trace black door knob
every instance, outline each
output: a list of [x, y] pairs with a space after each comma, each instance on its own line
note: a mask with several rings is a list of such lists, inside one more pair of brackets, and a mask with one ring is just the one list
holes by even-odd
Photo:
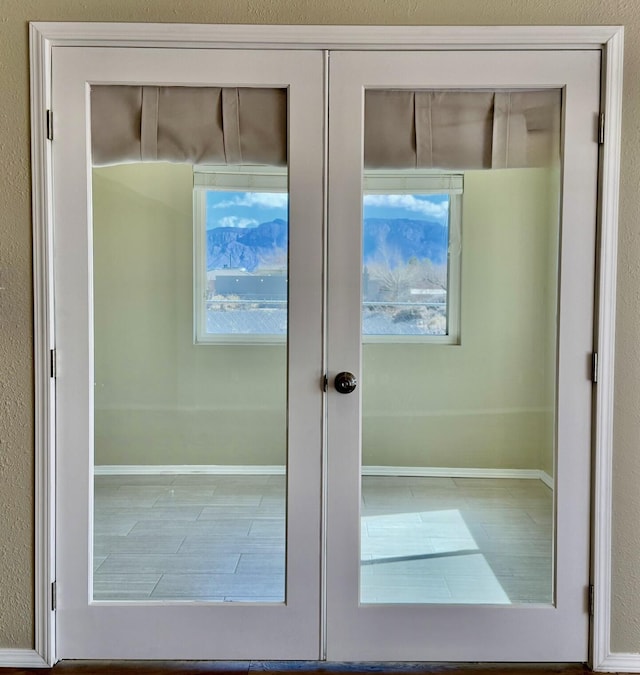
[[337, 374], [334, 381], [335, 388], [339, 393], [346, 394], [352, 393], [356, 389], [357, 381], [355, 375], [349, 372], [344, 371]]

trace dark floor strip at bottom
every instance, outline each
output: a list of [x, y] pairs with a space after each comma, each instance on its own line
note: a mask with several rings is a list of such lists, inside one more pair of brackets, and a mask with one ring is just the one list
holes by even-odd
[[[329, 662], [306, 661], [62, 661], [53, 668], [53, 675], [175, 675], [181, 673], [188, 675], [235, 675], [253, 673], [268, 673], [272, 675], [298, 673], [311, 675], [323, 673], [357, 675], [411, 674], [474, 675], [583, 675], [592, 672], [583, 664], [466, 664], [412, 662]], [[28, 669], [9, 668], [0, 670], [1, 675], [43, 675], [48, 671], [40, 669]]]

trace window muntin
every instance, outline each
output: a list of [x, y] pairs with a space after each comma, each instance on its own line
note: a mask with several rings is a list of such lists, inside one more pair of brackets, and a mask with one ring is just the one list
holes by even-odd
[[[368, 171], [364, 179], [363, 216], [363, 338], [365, 342], [429, 342], [454, 344], [459, 343], [461, 222], [462, 175], [417, 171]], [[288, 197], [286, 171], [268, 167], [199, 167], [194, 172], [194, 337], [195, 343], [280, 343], [287, 330], [287, 288]]]

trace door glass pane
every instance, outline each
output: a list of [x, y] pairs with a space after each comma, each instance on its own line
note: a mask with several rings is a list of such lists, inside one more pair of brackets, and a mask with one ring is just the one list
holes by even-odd
[[[559, 104], [533, 113], [533, 104], [510, 119], [511, 132], [522, 122], [527, 147], [518, 149], [520, 160], [501, 162], [489, 149], [448, 154], [447, 126], [433, 125], [433, 147], [442, 149], [430, 171], [437, 176], [460, 175], [459, 187], [443, 181], [439, 192], [423, 170], [396, 166], [385, 170], [391, 177], [412, 177], [425, 183], [400, 190], [392, 180], [387, 192], [366, 193], [363, 198], [363, 298], [361, 571], [360, 598], [362, 603], [552, 604], [553, 600], [555, 417], [560, 175], [559, 168]], [[491, 121], [484, 126], [496, 135], [497, 99], [486, 107]], [[469, 143], [481, 143], [484, 136], [469, 133]], [[372, 315], [384, 315], [372, 331]], [[492, 136], [494, 151], [501, 138]], [[448, 119], [456, 119], [451, 104]]]
[[245, 602], [283, 602], [285, 598], [285, 536], [287, 441], [287, 281], [288, 209], [286, 169], [279, 169], [281, 183], [274, 192], [247, 186], [246, 175], [235, 184], [227, 166], [222, 188], [194, 185], [194, 166], [187, 164], [139, 163], [93, 168], [93, 280], [95, 400], [93, 600]]

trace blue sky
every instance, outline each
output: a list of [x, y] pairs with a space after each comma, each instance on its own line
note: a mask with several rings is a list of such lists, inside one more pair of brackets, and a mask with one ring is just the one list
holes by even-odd
[[369, 194], [364, 196], [364, 218], [403, 218], [408, 219], [431, 220], [446, 225], [448, 221], [448, 195], [383, 194]]
[[207, 195], [207, 229], [218, 227], [254, 227], [263, 222], [271, 221], [278, 218], [288, 221], [288, 195], [284, 193], [258, 192], [237, 192], [208, 190]]
[[[237, 192], [208, 190], [207, 195], [207, 229], [218, 227], [254, 227], [260, 223], [270, 221], [277, 218], [288, 220], [287, 193], [257, 192]], [[391, 195], [369, 194], [364, 197], [364, 218], [400, 218], [432, 220], [443, 224], [447, 223], [448, 195], [422, 195], [400, 194]]]

